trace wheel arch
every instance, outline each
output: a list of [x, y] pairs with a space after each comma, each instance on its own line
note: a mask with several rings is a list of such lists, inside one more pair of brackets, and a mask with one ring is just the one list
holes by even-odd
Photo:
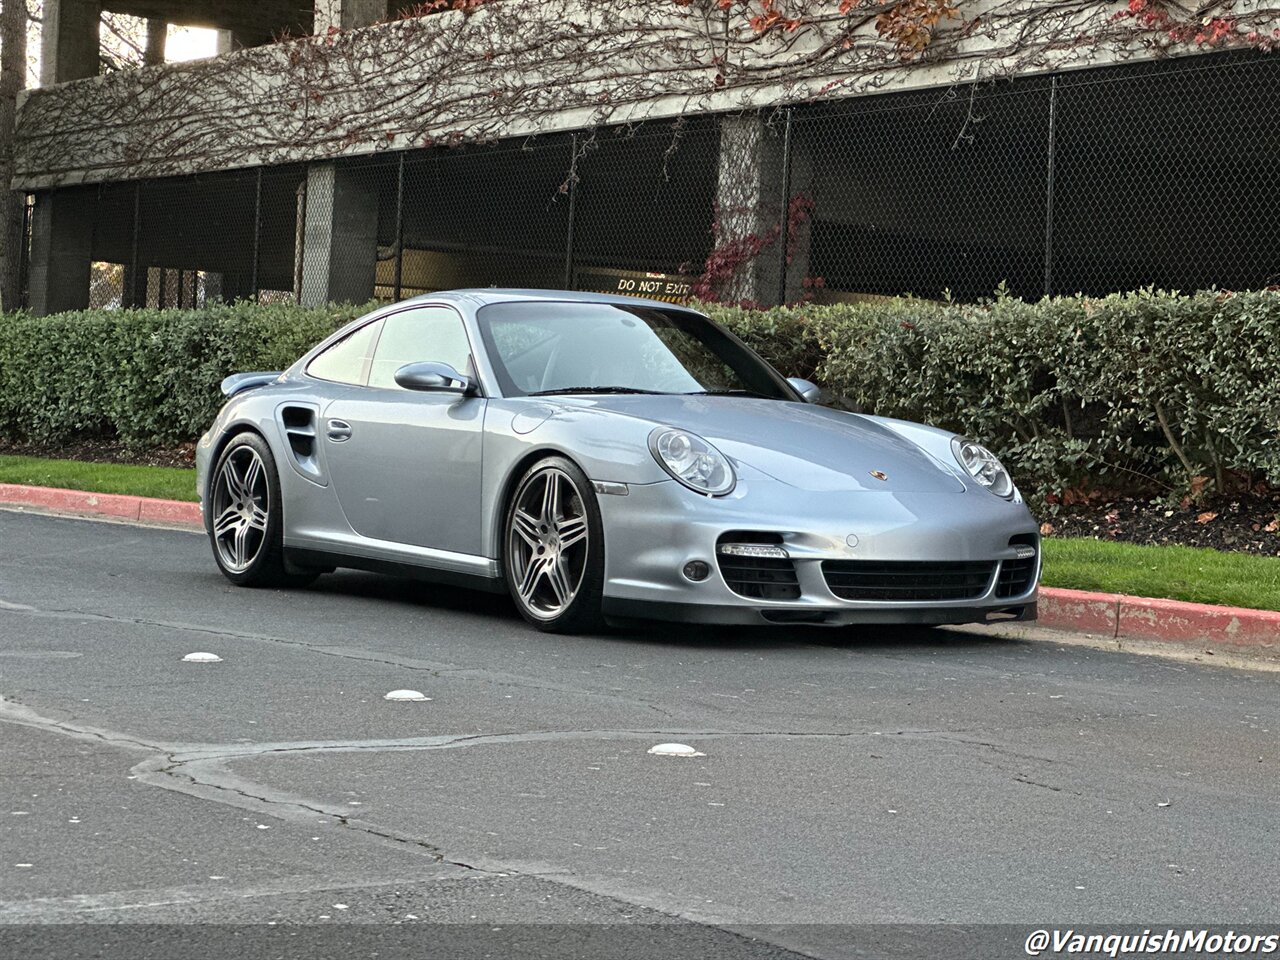
[[524, 453], [512, 464], [502, 482], [495, 504], [497, 508], [490, 531], [490, 545], [493, 557], [498, 560], [501, 576], [505, 581], [505, 569], [503, 565], [506, 517], [520, 480], [533, 464], [548, 457], [560, 457], [571, 462], [590, 480], [590, 476], [580, 461], [568, 452], [560, 448], [548, 446], [543, 446]]
[[[210, 502], [212, 495], [212, 486], [216, 476], [218, 464], [225, 449], [236, 437], [246, 433], [256, 434], [263, 441], [275, 457], [275, 450], [262, 430], [250, 421], [237, 421], [224, 429], [210, 452], [208, 473], [204, 480], [204, 488], [201, 492], [203, 504]], [[205, 520], [206, 531], [209, 527], [210, 518], [206, 515]]]

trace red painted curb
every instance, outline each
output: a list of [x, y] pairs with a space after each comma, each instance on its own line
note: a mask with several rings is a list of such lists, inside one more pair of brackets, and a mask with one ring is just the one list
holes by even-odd
[[1039, 625], [1091, 633], [1109, 637], [1246, 646], [1280, 646], [1280, 612], [1199, 604], [1163, 599], [1154, 599], [1053, 588], [1041, 588], [1038, 603]]
[[1038, 602], [1038, 623], [1043, 626], [1075, 630], [1112, 637], [1116, 636], [1120, 597], [1116, 595], [1057, 588], [1040, 588]]
[[200, 504], [196, 503], [139, 497], [140, 509], [139, 519], [143, 521], [203, 527], [203, 519]]
[[149, 498], [130, 495], [105, 494], [63, 489], [0, 483], [0, 503], [40, 507], [54, 510], [114, 517], [122, 519], [202, 528], [203, 523], [200, 505], [196, 503]]
[[1158, 599], [1125, 597], [1121, 599], [1118, 623], [1118, 636], [1175, 641], [1195, 641], [1211, 637], [1213, 642], [1242, 646], [1272, 645], [1280, 641], [1280, 612], [1196, 604]]

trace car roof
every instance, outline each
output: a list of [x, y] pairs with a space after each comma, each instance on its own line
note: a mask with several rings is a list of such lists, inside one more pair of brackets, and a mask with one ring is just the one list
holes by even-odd
[[692, 309], [683, 305], [643, 298], [591, 292], [544, 289], [496, 288], [471, 288], [433, 292], [410, 298], [402, 303], [453, 302], [466, 305], [474, 309], [491, 304], [509, 302], [578, 302], [650, 307], [664, 309]]

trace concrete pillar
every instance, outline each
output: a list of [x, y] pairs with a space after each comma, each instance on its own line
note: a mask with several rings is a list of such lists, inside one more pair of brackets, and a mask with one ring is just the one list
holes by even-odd
[[388, 0], [315, 0], [314, 9], [314, 34], [324, 35], [331, 26], [344, 30], [367, 25], [387, 19], [389, 8]]
[[[778, 303], [784, 256], [782, 230], [787, 215], [786, 200], [807, 193], [805, 188], [811, 181], [811, 166], [804, 151], [797, 150], [793, 139], [789, 187], [787, 183], [785, 129], [781, 121], [768, 125], [759, 115], [746, 115], [721, 119], [717, 196], [718, 224], [715, 237], [716, 247], [743, 259], [728, 277], [723, 278], [716, 293], [723, 301], [774, 304]], [[789, 237], [793, 260], [787, 267], [787, 301], [800, 299], [808, 266], [808, 224]]]
[[41, 35], [41, 85], [45, 86], [98, 75], [100, 66], [99, 57], [99, 29], [101, 6], [99, 0], [44, 0]]
[[144, 53], [144, 65], [158, 65], [166, 62], [166, 51], [168, 27], [168, 23], [161, 19], [147, 19], [146, 24], [146, 41]]
[[791, 203], [805, 203], [806, 215], [803, 223], [793, 224], [788, 238], [791, 260], [786, 269], [786, 283], [785, 300], [789, 303], [803, 299], [806, 294], [804, 282], [810, 273], [811, 236], [815, 197], [815, 182], [812, 153], [807, 142], [798, 133], [798, 124], [793, 130], [789, 177], [789, 197]]
[[350, 170], [330, 161], [311, 164], [307, 175], [300, 300], [305, 305], [320, 305], [330, 302], [364, 303], [373, 296], [377, 259], [378, 200], [377, 182], [372, 170]]
[[271, 42], [269, 37], [265, 38], [244, 31], [216, 30], [215, 55], [222, 55]]
[[40, 316], [64, 311], [85, 309], [89, 306], [93, 232], [96, 205], [92, 194], [70, 190], [38, 193], [33, 211], [29, 287], [29, 305], [32, 313]]

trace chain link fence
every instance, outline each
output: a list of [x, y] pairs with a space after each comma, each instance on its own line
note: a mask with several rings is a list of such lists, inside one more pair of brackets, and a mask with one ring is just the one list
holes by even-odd
[[1137, 289], [1255, 288], [1280, 283], [1280, 56], [1217, 54], [981, 84], [864, 97], [747, 114], [688, 118], [482, 145], [445, 146], [359, 158], [63, 190], [92, 212], [89, 301], [94, 306], [195, 306], [235, 299], [313, 303], [400, 298], [441, 289], [492, 285], [608, 291], [679, 300], [691, 295], [763, 303], [808, 299], [831, 302], [897, 295], [975, 300], [1003, 286], [1019, 297]]

